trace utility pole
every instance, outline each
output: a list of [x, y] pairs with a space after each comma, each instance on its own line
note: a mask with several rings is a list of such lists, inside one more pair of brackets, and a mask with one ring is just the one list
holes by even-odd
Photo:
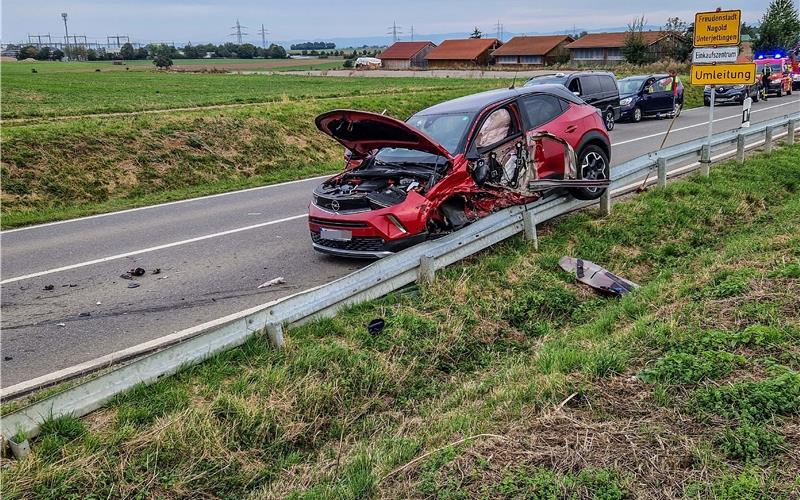
[[234, 33], [229, 34], [229, 36], [235, 36], [237, 41], [237, 45], [241, 45], [243, 39], [242, 37], [248, 34], [242, 31], [248, 27], [241, 25], [237, 17], [235, 26], [231, 27], [230, 29], [234, 30]]
[[37, 39], [36, 46], [37, 44], [37, 48], [41, 48], [43, 44], [42, 42], [42, 38], [46, 38], [48, 47], [52, 43], [51, 39], [51, 35], [49, 33], [45, 35], [41, 34], [36, 34], [34, 35], [28, 34], [28, 43], [33, 45], [32, 39], [35, 38]]
[[63, 19], [65, 27], [65, 36], [66, 48], [67, 60], [69, 61], [71, 58], [71, 52], [69, 42], [69, 36], [67, 23], [68, 15], [66, 12], [61, 12], [61, 16]]
[[398, 40], [398, 35], [402, 34], [401, 28], [403, 28], [401, 26], [397, 26], [395, 21], [393, 21], [393, 25], [387, 28], [387, 34], [391, 34], [393, 38], [393, 42], [397, 42]]
[[411, 25], [410, 32], [410, 40], [413, 41], [414, 41], [414, 27], [415, 26]]
[[265, 29], [263, 22], [261, 25], [261, 29], [259, 31], [260, 36], [261, 34], [262, 42], [262, 48], [266, 48], [266, 35], [268, 35], [269, 31]]
[[503, 41], [504, 32], [504, 28], [503, 23], [502, 25], [499, 19], [496, 24], [496, 36], [498, 40]]

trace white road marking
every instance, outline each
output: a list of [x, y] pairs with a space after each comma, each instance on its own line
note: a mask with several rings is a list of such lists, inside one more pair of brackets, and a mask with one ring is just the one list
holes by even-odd
[[274, 184], [215, 194], [175, 201], [105, 213], [82, 217], [52, 222], [12, 229], [0, 232], [0, 236], [10, 233], [23, 231], [45, 227], [92, 219], [105, 217], [174, 205], [232, 195], [260, 190], [273, 188], [332, 177], [332, 174], [302, 179]]
[[37, 272], [0, 281], [0, 285], [3, 285], [16, 282], [23, 280], [79, 268], [127, 257], [182, 245], [259, 228], [307, 217], [307, 213], [293, 216], [252, 225], [224, 231], [179, 241], [133, 251], [123, 253], [105, 257], [48, 270]]
[[[651, 138], [663, 136], [667, 131], [660, 132], [623, 141], [611, 144], [614, 147]], [[756, 109], [752, 111], [752, 114], [792, 104], [800, 104], [800, 99], [795, 99], [795, 100], [763, 108]], [[705, 122], [678, 128], [671, 129], [671, 133], [708, 125], [708, 121]], [[741, 118], [741, 114], [735, 114], [730, 116], [716, 119], [713, 121], [714, 123], [726, 120]], [[704, 108], [695, 108], [699, 110]]]

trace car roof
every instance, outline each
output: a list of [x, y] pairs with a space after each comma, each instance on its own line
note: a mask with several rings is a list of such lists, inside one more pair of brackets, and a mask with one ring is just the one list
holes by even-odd
[[649, 74], [647, 75], [632, 75], [621, 79], [621, 80], [636, 79], [658, 78], [665, 78], [671, 76], [668, 74]]
[[562, 77], [588, 75], [596, 75], [616, 77], [614, 73], [609, 71], [595, 70], [588, 70], [580, 71], [574, 70], [572, 71], [565, 71], [550, 73], [536, 75], [530, 78], [529, 81], [537, 78], [544, 77], [552, 77], [557, 76]]
[[417, 115], [469, 112], [477, 112], [491, 105], [513, 99], [517, 97], [532, 94], [546, 94], [555, 96], [580, 105], [583, 101], [567, 90], [563, 85], [553, 84], [547, 84], [534, 87], [521, 87], [510, 89], [499, 89], [487, 91], [458, 98], [438, 104], [420, 111]]

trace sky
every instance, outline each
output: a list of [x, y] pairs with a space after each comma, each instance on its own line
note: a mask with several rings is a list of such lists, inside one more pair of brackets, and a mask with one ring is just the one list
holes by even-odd
[[725, 4], [703, 0], [670, 0], [639, 2], [628, 0], [572, 0], [568, 2], [548, 2], [532, 0], [366, 0], [306, 0], [295, 2], [264, 0], [142, 0], [135, 2], [108, 0], [2, 0], [2, 42], [26, 41], [29, 33], [49, 33], [63, 37], [64, 27], [60, 14], [67, 11], [70, 34], [86, 35], [91, 39], [105, 39], [106, 35], [123, 34], [143, 43], [165, 41], [204, 43], [228, 41], [237, 17], [248, 29], [245, 41], [261, 41], [257, 32], [263, 22], [269, 31], [271, 40], [329, 39], [339, 37], [384, 36], [394, 20], [407, 36], [412, 24], [416, 34], [468, 32], [476, 25], [487, 34], [493, 34], [498, 20], [503, 24], [506, 32], [523, 33], [563, 31], [574, 27], [588, 30], [624, 26], [635, 17], [644, 15], [649, 25], [660, 25], [673, 15], [690, 21], [697, 10], [713, 10], [719, 6], [728, 9], [741, 9], [746, 22], [757, 22], [768, 5], [769, 0], [730, 0]]

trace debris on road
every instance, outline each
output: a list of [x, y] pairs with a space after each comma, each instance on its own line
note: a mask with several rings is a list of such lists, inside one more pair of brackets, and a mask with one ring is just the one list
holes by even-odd
[[640, 286], [610, 272], [598, 265], [590, 261], [565, 256], [560, 259], [559, 264], [564, 271], [571, 273], [575, 273], [577, 280], [591, 287], [604, 293], [613, 295], [620, 296], [633, 291]]
[[51, 291], [54, 290], [54, 285], [50, 284], [44, 286], [43, 290], [47, 291]]
[[376, 335], [382, 332], [385, 326], [385, 320], [381, 318], [371, 320], [367, 326], [368, 333], [372, 335]]
[[97, 301], [96, 304], [96, 305], [100, 306], [98, 305], [102, 305], [101, 301]]
[[91, 312], [81, 312], [80, 314], [79, 312], [79, 317], [89, 317], [91, 316]]
[[120, 275], [120, 278], [129, 280], [133, 278], [132, 277], [129, 273], [124, 273]]
[[60, 327], [65, 327], [66, 325], [66, 324], [62, 322], [63, 323], [58, 323], [57, 326]]
[[152, 272], [152, 274], [156, 275], [161, 273], [161, 269], [159, 268], [155, 268]]
[[138, 277], [143, 276], [146, 272], [144, 268], [138, 267], [127, 272], [132, 276], [134, 276]]
[[271, 280], [264, 283], [263, 283], [257, 287], [259, 289], [268, 287], [285, 283], [285, 279], [282, 277], [278, 277], [276, 278]]
[[11, 356], [4, 356], [4, 360], [7, 361], [13, 360], [13, 357]]
[[140, 286], [140, 284], [133, 282], [132, 282], [128, 284], [128, 288], [136, 288]]

